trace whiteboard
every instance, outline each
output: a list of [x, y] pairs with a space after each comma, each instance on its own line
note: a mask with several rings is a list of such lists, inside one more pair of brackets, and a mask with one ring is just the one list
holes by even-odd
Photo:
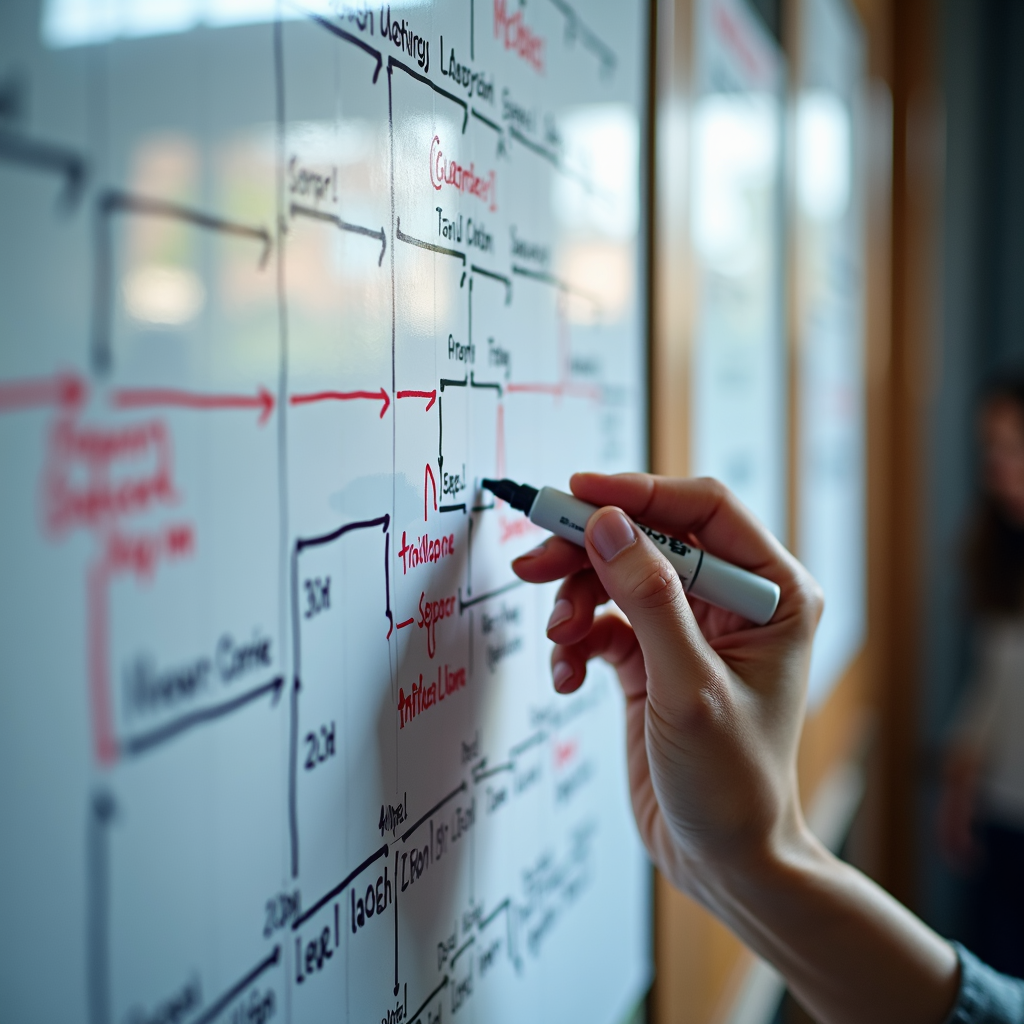
[[695, 97], [692, 113], [691, 227], [695, 267], [694, 380], [691, 410], [693, 473], [719, 477], [781, 539], [787, 536], [787, 421], [782, 178], [786, 62], [781, 49], [745, 0], [700, 0], [694, 6]]
[[867, 614], [866, 579], [866, 448], [864, 235], [866, 174], [861, 118], [866, 72], [864, 31], [853, 8], [843, 0], [803, 0], [799, 17], [802, 56], [795, 113], [797, 322], [800, 330], [797, 553], [828, 595], [812, 652], [808, 699], [812, 707], [822, 704], [864, 642]]
[[56, 0], [0, 8], [0, 600], [0, 820], [0, 886], [10, 925], [0, 941], [0, 1019], [24, 1021], [155, 1022], [624, 1020], [650, 982], [649, 870], [628, 809], [622, 702], [613, 676], [599, 666], [577, 696], [558, 699], [551, 688], [544, 628], [553, 589], [520, 586], [508, 563], [544, 535], [478, 486], [486, 475], [564, 486], [572, 470], [641, 468], [646, 460], [644, 218], [640, 195], [646, 96], [645, 8], [605, 2], [470, 0], [306, 8], [258, 0], [167, 0], [159, 5]]

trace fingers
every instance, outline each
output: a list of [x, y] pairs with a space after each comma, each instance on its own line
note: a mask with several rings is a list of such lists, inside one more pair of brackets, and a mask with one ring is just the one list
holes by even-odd
[[514, 560], [512, 564], [513, 571], [524, 581], [532, 583], [544, 583], [565, 577], [589, 565], [589, 560], [584, 549], [559, 537], [551, 537], [542, 544]]
[[577, 473], [571, 479], [572, 492], [582, 500], [597, 504], [618, 506], [634, 519], [654, 528], [669, 531], [678, 536], [694, 533], [706, 549], [745, 568], [757, 569], [786, 557], [785, 549], [728, 488], [712, 478], [668, 478], [639, 473], [629, 473], [610, 476], [592, 473]]
[[724, 485], [710, 478], [692, 479], [663, 478], [647, 474], [632, 473], [609, 476], [592, 473], [578, 473], [571, 478], [572, 492], [582, 500], [601, 505], [616, 505], [637, 521], [683, 538], [693, 533], [706, 550], [741, 567], [749, 569], [779, 584], [782, 589], [782, 599], [774, 622], [796, 615], [807, 620], [812, 630], [820, 616], [822, 605], [821, 591], [809, 574], [772, 534]]
[[572, 693], [581, 686], [585, 678], [587, 662], [594, 657], [601, 657], [617, 669], [627, 697], [636, 696], [643, 692], [646, 678], [642, 652], [632, 629], [622, 618], [614, 614], [607, 614], [596, 619], [587, 634], [576, 643], [556, 646], [552, 653], [552, 674], [556, 690], [563, 694]]
[[570, 644], [581, 640], [592, 627], [595, 607], [608, 601], [608, 596], [595, 572], [589, 568], [568, 577], [559, 589], [547, 627], [547, 635], [558, 644]]
[[725, 677], [724, 667], [703, 637], [688, 605], [677, 573], [654, 546], [618, 508], [606, 507], [598, 510], [588, 521], [585, 535], [587, 551], [595, 571], [609, 597], [616, 602], [629, 621], [642, 649], [648, 680], [647, 686], [649, 699], [663, 717], [670, 721], [689, 714], [696, 700], [716, 687]]

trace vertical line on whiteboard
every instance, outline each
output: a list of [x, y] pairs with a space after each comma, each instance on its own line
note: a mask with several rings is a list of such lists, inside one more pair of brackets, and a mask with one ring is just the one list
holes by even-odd
[[399, 990], [398, 940], [398, 895], [399, 891], [398, 878], [398, 851], [396, 848], [395, 853], [394, 880], [394, 995], [397, 997]]
[[[389, 132], [389, 171], [391, 226], [390, 249], [391, 283], [391, 345], [392, 395], [397, 397], [396, 384], [396, 310], [395, 195], [395, 160], [393, 110], [393, 67], [389, 60], [387, 72]], [[397, 399], [392, 406], [392, 509], [391, 524], [397, 523], [396, 484], [397, 462], [396, 454], [397, 434]], [[396, 794], [401, 786], [399, 759], [398, 715], [393, 715], [394, 785]], [[397, 854], [396, 850], [394, 927], [395, 959], [395, 996], [398, 991], [398, 897]], [[393, 708], [398, 705], [398, 682], [396, 676], [397, 650], [393, 661], [390, 638], [388, 644], [389, 670]], [[388, 600], [390, 607], [390, 583], [389, 587]], [[397, 649], [398, 640], [396, 636], [395, 643]]]
[[[297, 573], [298, 549], [294, 554], [289, 578], [288, 479], [287, 440], [288, 337], [284, 243], [285, 226], [284, 215], [285, 120], [283, 28], [279, 9], [273, 29], [275, 85], [276, 155], [275, 178], [276, 225], [276, 279], [278, 310], [279, 350], [277, 414], [279, 547], [279, 629], [283, 666], [286, 670], [288, 658], [292, 659], [292, 685], [288, 745], [288, 805], [291, 870], [293, 879], [298, 875], [298, 844], [295, 798], [295, 759], [297, 755], [297, 699], [298, 695], [297, 634]], [[288, 619], [284, 596], [286, 580], [290, 582], [290, 599], [293, 635], [288, 638]]]
[[93, 794], [89, 811], [87, 829], [87, 977], [90, 1024], [110, 1024], [109, 964], [109, 883], [110, 879], [108, 825], [115, 812], [115, 801], [109, 792], [101, 791]]
[[[475, 60], [475, 0], [470, 0], [470, 30], [471, 52], [471, 60]], [[441, 55], [442, 64], [443, 66], [443, 52]]]

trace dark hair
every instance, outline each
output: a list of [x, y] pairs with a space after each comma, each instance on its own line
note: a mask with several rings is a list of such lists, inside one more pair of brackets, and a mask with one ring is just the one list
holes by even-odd
[[[1005, 615], [1017, 613], [1024, 609], [1024, 526], [1012, 521], [995, 498], [982, 490], [977, 501], [967, 538], [966, 555], [971, 609], [982, 614]], [[1011, 402], [1019, 411], [1024, 426], [1024, 370], [1019, 369], [1014, 372], [1005, 372], [992, 379], [982, 392], [979, 410], [999, 401]]]

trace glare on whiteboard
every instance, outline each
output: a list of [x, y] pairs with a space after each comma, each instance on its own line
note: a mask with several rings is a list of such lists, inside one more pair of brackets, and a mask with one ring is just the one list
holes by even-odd
[[757, 251], [750, 240], [763, 232], [766, 226], [757, 223], [764, 193], [774, 188], [780, 131], [777, 100], [772, 95], [755, 93], [734, 94], [716, 93], [701, 98], [695, 106], [693, 124], [694, 166], [694, 197], [693, 228], [696, 248], [709, 268], [726, 276], [740, 276], [748, 271]]
[[848, 209], [851, 183], [851, 120], [848, 107], [836, 94], [822, 89], [803, 93], [798, 102], [797, 113], [797, 195], [802, 212], [815, 221], [832, 221], [840, 219]]
[[609, 238], [631, 240], [637, 231], [639, 215], [639, 126], [635, 114], [625, 105], [601, 104], [588, 106], [566, 113], [559, 119], [558, 128], [564, 142], [566, 166], [570, 173], [553, 177], [552, 207], [560, 223], [573, 231], [591, 231]]
[[125, 306], [131, 316], [141, 322], [165, 326], [178, 326], [189, 322], [197, 316], [205, 303], [205, 290], [198, 276], [190, 269], [166, 265], [150, 265], [133, 270], [126, 278], [123, 286]]
[[[45, 0], [42, 21], [43, 43], [55, 48], [104, 43], [114, 39], [153, 36], [185, 32], [200, 26], [224, 27], [273, 21], [279, 16], [285, 19], [300, 18], [308, 8], [327, 15], [334, 13], [330, 3], [313, 0], [299, 7], [279, 0], [137, 0]], [[428, 0], [389, 0], [391, 8], [423, 6]]]

